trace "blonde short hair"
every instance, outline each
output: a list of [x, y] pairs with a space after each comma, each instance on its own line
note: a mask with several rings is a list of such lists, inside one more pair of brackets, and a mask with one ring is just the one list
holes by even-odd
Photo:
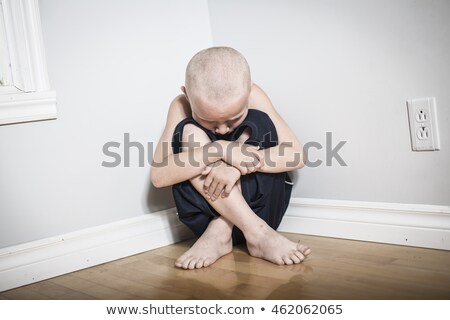
[[227, 47], [212, 47], [201, 51], [194, 55], [188, 64], [186, 71], [185, 85], [188, 96], [192, 99], [200, 98], [209, 102], [218, 103], [222, 103], [239, 97], [250, 92], [251, 84], [251, 78], [249, 65], [243, 55], [233, 48]]

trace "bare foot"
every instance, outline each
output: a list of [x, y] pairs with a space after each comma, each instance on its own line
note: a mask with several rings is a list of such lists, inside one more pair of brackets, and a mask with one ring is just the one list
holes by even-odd
[[311, 252], [309, 248], [303, 245], [291, 241], [278, 233], [267, 225], [266, 224], [261, 226], [257, 232], [251, 236], [247, 236], [247, 245], [250, 255], [267, 260], [278, 265], [288, 265], [297, 264], [303, 261]]
[[207, 267], [215, 262], [216, 260], [232, 251], [232, 243], [231, 234], [232, 226], [225, 225], [219, 218], [212, 221], [209, 225], [207, 229], [200, 238], [196, 241], [194, 245], [180, 257], [175, 261], [175, 266], [184, 269], [191, 269]]

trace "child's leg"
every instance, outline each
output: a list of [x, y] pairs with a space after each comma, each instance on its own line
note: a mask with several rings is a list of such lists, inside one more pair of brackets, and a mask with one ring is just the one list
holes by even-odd
[[[214, 219], [209, 223], [207, 228], [191, 248], [178, 258], [175, 264], [178, 268], [191, 269], [205, 267], [209, 266], [222, 256], [227, 254], [232, 251], [232, 234], [233, 224], [221, 216]], [[203, 146], [211, 141], [204, 131], [192, 124], [187, 124], [184, 128], [182, 141], [196, 142], [196, 146], [183, 145], [187, 148]], [[199, 176], [190, 180], [192, 185], [197, 186], [196, 188], [203, 196], [203, 185], [205, 177]]]
[[[230, 226], [235, 225], [242, 231], [245, 236], [249, 253], [253, 256], [261, 258], [277, 264], [291, 264], [300, 263], [310, 253], [310, 249], [305, 246], [292, 242], [278, 233], [252, 211], [243, 197], [239, 189], [235, 186], [227, 198], [219, 198], [213, 202], [209, 200], [208, 201], [215, 210], [221, 214], [221, 218], [230, 222]], [[195, 178], [191, 180], [193, 186], [200, 192], [203, 188], [202, 179]]]
[[[190, 249], [177, 260], [176, 265], [183, 268], [189, 269], [198, 268], [209, 265], [226, 253], [230, 252], [232, 248], [231, 235], [233, 225], [236, 225], [244, 234], [250, 254], [256, 257], [260, 257], [277, 264], [289, 264], [300, 263], [310, 251], [307, 247], [292, 242], [279, 234], [269, 226], [251, 210], [238, 187], [234, 187], [227, 198], [220, 198], [213, 202], [207, 199], [208, 203], [222, 216], [212, 221], [205, 232]], [[193, 125], [185, 128], [185, 133], [195, 136], [193, 141], [206, 143], [210, 140], [203, 131]], [[195, 189], [202, 195], [204, 178], [200, 176], [190, 180]], [[188, 141], [188, 139], [183, 138], [183, 141]]]

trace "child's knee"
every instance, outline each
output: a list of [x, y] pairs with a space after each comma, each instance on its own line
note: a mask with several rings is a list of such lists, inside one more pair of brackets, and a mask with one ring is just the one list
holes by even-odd
[[211, 141], [207, 134], [200, 128], [195, 125], [191, 123], [189, 123], [184, 126], [183, 130], [182, 139], [182, 147], [188, 149], [200, 147]]

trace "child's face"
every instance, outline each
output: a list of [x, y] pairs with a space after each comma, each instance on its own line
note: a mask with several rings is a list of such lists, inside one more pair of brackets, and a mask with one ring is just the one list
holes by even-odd
[[202, 101], [202, 99], [195, 99], [191, 101], [192, 117], [203, 127], [216, 133], [223, 135], [232, 131], [240, 124], [241, 124], [247, 115], [248, 111], [248, 94], [247, 94], [239, 98], [219, 105]]

